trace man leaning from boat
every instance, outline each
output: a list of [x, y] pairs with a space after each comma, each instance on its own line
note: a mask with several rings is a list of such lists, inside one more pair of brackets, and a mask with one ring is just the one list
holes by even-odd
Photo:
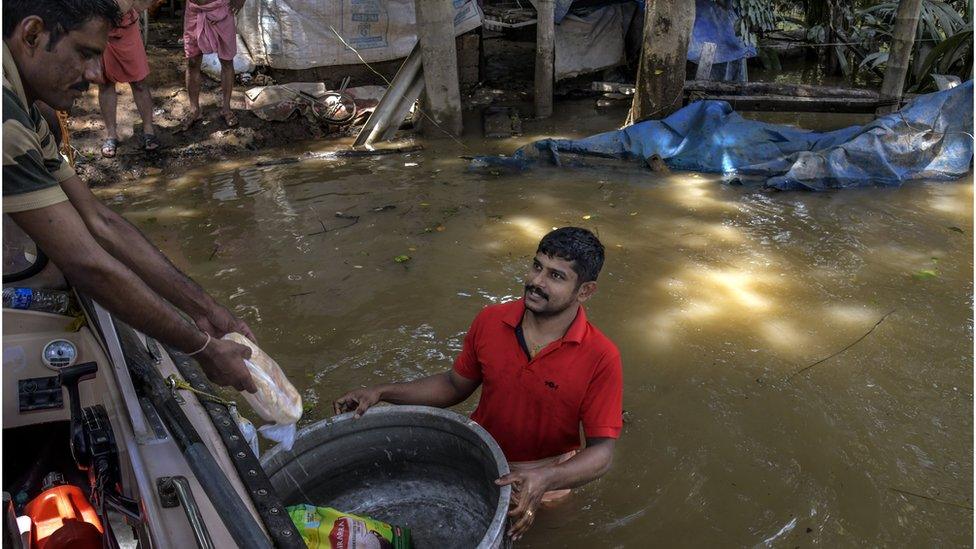
[[[355, 410], [357, 417], [379, 401], [447, 407], [463, 402], [481, 385], [481, 397], [472, 418], [486, 429], [500, 445], [513, 471], [497, 481], [499, 485], [513, 484], [515, 507], [511, 510], [509, 535], [517, 540], [530, 527], [539, 504], [566, 496], [570, 490], [600, 477], [610, 468], [615, 444], [622, 427], [622, 371], [620, 355], [614, 343], [588, 322], [582, 305], [596, 293], [596, 280], [604, 260], [604, 248], [595, 235], [583, 228], [567, 227], [548, 233], [540, 242], [525, 284], [524, 299], [484, 308], [473, 321], [452, 370], [407, 383], [386, 384], [352, 391], [334, 402], [335, 413]], [[585, 437], [585, 446], [580, 450], [580, 425]]]
[[[3, 0], [3, 212], [11, 217], [64, 274], [75, 288], [95, 299], [115, 316], [139, 330], [182, 351], [196, 355], [212, 382], [254, 392], [255, 386], [242, 360], [251, 356], [248, 347], [218, 338], [233, 330], [254, 339], [248, 327], [169, 262], [136, 228], [96, 199], [85, 184], [59, 154], [50, 129], [34, 103], [39, 100], [58, 110], [67, 110], [99, 75], [100, 61], [109, 30], [120, 21], [121, 12], [113, 0]], [[190, 322], [179, 314], [174, 305], [194, 320]]]

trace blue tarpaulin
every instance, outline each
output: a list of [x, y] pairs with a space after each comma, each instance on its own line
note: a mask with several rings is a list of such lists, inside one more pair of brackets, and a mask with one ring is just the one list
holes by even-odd
[[[899, 111], [883, 116], [864, 126], [855, 126], [828, 132], [819, 132], [745, 119], [725, 101], [699, 101], [688, 105], [662, 120], [651, 120], [579, 140], [549, 139], [534, 142], [520, 149], [511, 157], [480, 157], [473, 160], [473, 168], [489, 166], [526, 169], [541, 162], [558, 165], [586, 165], [580, 158], [592, 156], [646, 162], [652, 155], [659, 155], [673, 169], [730, 174], [760, 179], [769, 187], [785, 190], [803, 189], [816, 190], [882, 185], [896, 186], [906, 181], [921, 179], [947, 180], [957, 178], [969, 172], [973, 156], [973, 84], [971, 80], [954, 88], [917, 97]], [[563, 158], [569, 152], [573, 159]]]
[[696, 9], [694, 26], [688, 49], [687, 59], [695, 63], [699, 61], [703, 44], [709, 42], [716, 44], [714, 63], [723, 63], [756, 56], [756, 49], [745, 44], [741, 38], [736, 34], [734, 26], [735, 20], [731, 12], [719, 5], [713, 0], [696, 0]]

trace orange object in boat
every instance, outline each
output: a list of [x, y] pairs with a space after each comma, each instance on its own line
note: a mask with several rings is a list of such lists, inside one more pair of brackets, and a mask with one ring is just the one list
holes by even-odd
[[43, 492], [25, 506], [25, 514], [32, 519], [31, 544], [32, 549], [59, 549], [68, 547], [82, 549], [100, 549], [102, 544], [101, 538], [104, 531], [98, 515], [80, 488], [72, 485], [59, 485]]

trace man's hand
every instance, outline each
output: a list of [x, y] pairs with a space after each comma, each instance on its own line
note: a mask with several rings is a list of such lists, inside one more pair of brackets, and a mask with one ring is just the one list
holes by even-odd
[[381, 392], [376, 388], [363, 388], [354, 390], [337, 399], [333, 404], [335, 414], [339, 414], [351, 411], [355, 411], [355, 418], [360, 417], [372, 406], [381, 400]]
[[248, 369], [243, 361], [251, 356], [250, 348], [231, 341], [213, 338], [202, 353], [198, 355], [203, 371], [212, 382], [222, 386], [231, 386], [240, 391], [256, 392], [257, 389]]
[[233, 14], [236, 15], [242, 8], [244, 4], [244, 0], [229, 0], [229, 6]]
[[237, 317], [226, 308], [221, 305], [217, 304], [207, 312], [206, 316], [195, 318], [194, 321], [198, 328], [216, 338], [220, 338], [228, 333], [235, 332], [239, 333], [243, 335], [253, 342], [257, 341], [248, 325], [242, 320]]
[[495, 481], [498, 486], [513, 485], [513, 501], [516, 507], [508, 512], [509, 522], [508, 536], [515, 540], [520, 539], [533, 523], [536, 511], [541, 503], [543, 495], [549, 490], [550, 476], [548, 467], [508, 473]]

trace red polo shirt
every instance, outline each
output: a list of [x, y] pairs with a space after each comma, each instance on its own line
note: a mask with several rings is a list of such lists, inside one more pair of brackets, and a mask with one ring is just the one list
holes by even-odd
[[622, 427], [622, 369], [619, 351], [611, 341], [587, 321], [582, 307], [563, 338], [548, 345], [530, 361], [517, 338], [516, 332], [525, 311], [523, 300], [485, 307], [474, 320], [465, 338], [462, 352], [455, 361], [454, 370], [463, 377], [482, 382], [481, 398], [472, 418], [495, 438], [509, 461], [532, 461], [559, 455], [580, 447], [580, 424], [587, 438], [618, 438]]

